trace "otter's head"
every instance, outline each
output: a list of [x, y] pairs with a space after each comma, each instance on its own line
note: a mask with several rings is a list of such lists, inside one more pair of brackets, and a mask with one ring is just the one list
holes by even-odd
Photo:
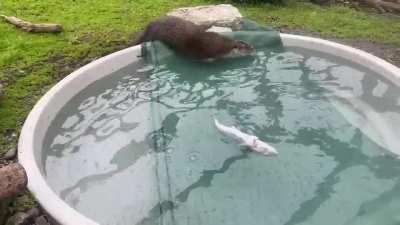
[[232, 51], [238, 55], [243, 56], [249, 55], [254, 51], [253, 46], [243, 41], [239, 40], [238, 40], [236, 41], [235, 41], [233, 50]]
[[243, 41], [239, 40], [234, 40], [233, 43], [234, 44], [230, 46], [231, 48], [231, 49], [224, 57], [232, 58], [233, 57], [247, 56], [251, 54], [253, 51], [253, 47], [249, 44]]

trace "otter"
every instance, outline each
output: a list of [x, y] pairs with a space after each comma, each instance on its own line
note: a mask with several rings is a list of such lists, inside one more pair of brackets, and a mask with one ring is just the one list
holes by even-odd
[[253, 48], [250, 44], [240, 40], [234, 40], [230, 38], [214, 32], [205, 31], [212, 26], [198, 25], [192, 22], [171, 16], [165, 16], [154, 21], [148, 24], [144, 31], [139, 36], [135, 43], [136, 44], [140, 44], [144, 42], [159, 40], [173, 50], [183, 55], [196, 59], [216, 59], [224, 57], [244, 56], [248, 55], [252, 52]]

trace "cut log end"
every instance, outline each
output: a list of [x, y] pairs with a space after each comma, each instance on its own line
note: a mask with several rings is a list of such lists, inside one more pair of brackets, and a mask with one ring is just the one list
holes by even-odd
[[6, 165], [0, 168], [0, 200], [12, 197], [25, 190], [27, 183], [27, 176], [25, 171], [23, 167], [18, 163], [11, 163], [13, 164]]
[[400, 12], [400, 2], [399, 2], [396, 0], [358, 0], [358, 1], [370, 6], [380, 11], [381, 12]]
[[[400, 0], [355, 0], [355, 2], [357, 2], [375, 9], [382, 13], [390, 12], [391, 13], [400, 13]], [[328, 4], [333, 4], [336, 2], [333, 0], [310, 0], [314, 3], [321, 4], [319, 5]]]
[[23, 20], [16, 17], [10, 16], [0, 15], [4, 20], [11, 24], [12, 24], [21, 29], [28, 32], [43, 33], [58, 33], [62, 31], [62, 27], [60, 24], [48, 23], [33, 23], [26, 21]]

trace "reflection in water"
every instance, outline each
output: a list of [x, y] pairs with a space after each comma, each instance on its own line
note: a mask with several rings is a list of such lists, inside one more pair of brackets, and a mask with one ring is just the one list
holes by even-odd
[[147, 142], [152, 146], [150, 146], [155, 152], [166, 151], [167, 147], [172, 140], [172, 139], [176, 137], [177, 127], [177, 123], [178, 125], [179, 118], [176, 114], [172, 113], [172, 114], [167, 115], [163, 121], [162, 120], [161, 128], [150, 133], [149, 134], [147, 138]]
[[[131, 65], [97, 82], [75, 97], [56, 118], [48, 132], [43, 159], [47, 179], [54, 191], [73, 207], [102, 224], [139, 224], [143, 225], [164, 224], [247, 224], [251, 225], [264, 224], [395, 224], [400, 222], [396, 213], [400, 208], [400, 183], [399, 179], [400, 163], [390, 152], [399, 153], [400, 134], [393, 131], [400, 125], [400, 92], [397, 86], [382, 77], [336, 58], [295, 48], [284, 51], [260, 51], [252, 58], [226, 60], [212, 63], [189, 62], [179, 58], [167, 58], [158, 66]], [[215, 129], [212, 120], [214, 116], [247, 132], [252, 133], [275, 146], [280, 153], [278, 157], [269, 158], [248, 152], [220, 135]]]
[[[247, 157], [246, 153], [240, 155], [231, 157], [225, 160], [221, 168], [216, 170], [210, 170], [204, 171], [201, 177], [194, 183], [189, 186], [177, 195], [175, 199], [180, 202], [186, 202], [191, 191], [197, 188], [202, 187], [209, 187], [215, 175], [226, 172], [229, 168], [235, 161], [243, 159]], [[147, 224], [157, 224], [157, 220], [166, 213], [176, 208], [176, 204], [171, 201], [164, 201], [157, 204], [149, 213], [138, 225]]]

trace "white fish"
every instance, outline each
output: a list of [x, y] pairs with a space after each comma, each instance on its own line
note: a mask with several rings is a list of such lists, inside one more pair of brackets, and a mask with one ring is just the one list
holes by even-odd
[[218, 130], [223, 134], [227, 136], [233, 137], [235, 139], [239, 142], [239, 144], [247, 146], [252, 150], [267, 156], [273, 155], [277, 155], [278, 153], [275, 148], [268, 144], [262, 141], [257, 137], [256, 136], [247, 134], [242, 132], [236, 128], [232, 126], [230, 127], [220, 124], [217, 119], [214, 119], [215, 125]]

